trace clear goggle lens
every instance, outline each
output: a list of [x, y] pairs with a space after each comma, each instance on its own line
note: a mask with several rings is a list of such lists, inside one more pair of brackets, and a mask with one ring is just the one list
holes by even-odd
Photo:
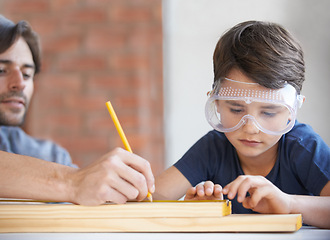
[[265, 133], [273, 135], [281, 135], [291, 130], [294, 124], [296, 117], [297, 107], [301, 105], [303, 96], [297, 94], [295, 88], [287, 83], [282, 89], [268, 89], [256, 83], [250, 83], [240, 82], [226, 78], [218, 80], [206, 104], [205, 111], [206, 117], [211, 126], [217, 130], [223, 132], [231, 132], [237, 130], [249, 122], [254, 124], [260, 130]]

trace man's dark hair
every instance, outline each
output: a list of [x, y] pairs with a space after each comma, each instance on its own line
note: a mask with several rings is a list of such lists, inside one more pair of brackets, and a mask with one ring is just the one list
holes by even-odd
[[0, 16], [0, 53], [4, 52], [8, 49], [17, 41], [20, 36], [25, 40], [29, 47], [31, 51], [33, 59], [35, 66], [35, 74], [40, 73], [41, 63], [41, 56], [40, 43], [39, 38], [36, 32], [34, 32], [28, 22], [24, 21], [25, 20], [20, 21], [16, 24], [8, 19], [1, 15]]

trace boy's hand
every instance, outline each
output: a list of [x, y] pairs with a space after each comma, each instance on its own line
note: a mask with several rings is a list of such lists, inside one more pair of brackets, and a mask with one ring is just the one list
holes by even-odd
[[222, 187], [218, 184], [214, 184], [214, 183], [210, 181], [205, 181], [207, 182], [199, 184], [195, 187], [192, 187], [187, 190], [184, 200], [223, 200]]
[[[280, 190], [268, 180], [265, 177], [259, 176], [240, 175], [237, 179], [225, 186], [222, 191], [231, 201], [237, 194], [237, 201], [241, 203], [246, 208], [261, 213], [270, 213], [285, 214], [290, 213], [290, 203], [291, 199], [290, 195], [286, 194]], [[249, 196], [245, 195], [249, 192]]]

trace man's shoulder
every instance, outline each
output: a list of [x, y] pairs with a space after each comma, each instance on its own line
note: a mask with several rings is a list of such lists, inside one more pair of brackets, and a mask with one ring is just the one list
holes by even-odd
[[62, 147], [51, 140], [41, 139], [31, 136], [19, 127], [11, 126], [1, 126], [0, 131], [0, 138], [2, 143], [1, 150], [23, 155], [34, 157], [45, 160], [59, 163], [65, 165], [71, 165], [71, 158], [67, 150]]
[[24, 130], [19, 127], [15, 126], [1, 126], [0, 129], [0, 136], [3, 140], [5, 138], [9, 141], [19, 141], [23, 139], [29, 139], [33, 140], [34, 138], [28, 135]]
[[48, 140], [43, 140], [33, 137], [29, 135], [21, 128], [17, 126], [1, 126], [0, 131], [1, 135], [0, 133], [1, 138], [7, 138], [8, 141], [11, 142], [27, 144], [27, 145], [32, 144], [42, 144], [46, 142], [48, 142]]

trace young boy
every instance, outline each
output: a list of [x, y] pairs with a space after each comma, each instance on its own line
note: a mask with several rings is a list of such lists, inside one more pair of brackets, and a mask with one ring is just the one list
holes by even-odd
[[330, 150], [326, 143], [309, 126], [296, 122], [296, 112], [305, 99], [300, 93], [304, 79], [305, 69], [302, 50], [299, 44], [287, 31], [277, 24], [254, 21], [248, 21], [235, 26], [223, 35], [216, 46], [213, 59], [214, 63], [214, 83], [205, 111], [208, 122], [215, 128], [203, 137], [176, 163], [156, 179], [156, 191], [153, 198], [178, 199], [186, 193], [185, 200], [200, 199], [222, 199], [224, 193], [232, 202], [233, 213], [301, 213], [306, 224], [322, 227], [330, 228]]

